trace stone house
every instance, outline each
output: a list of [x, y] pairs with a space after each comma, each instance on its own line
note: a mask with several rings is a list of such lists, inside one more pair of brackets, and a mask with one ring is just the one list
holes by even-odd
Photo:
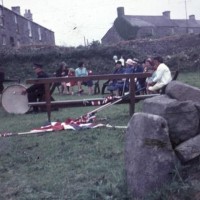
[[55, 43], [54, 32], [34, 22], [33, 23], [32, 14], [30, 10], [26, 10], [24, 15], [23, 17], [20, 13], [20, 7], [14, 7], [10, 8], [13, 10], [10, 10], [0, 5], [0, 46], [18, 47], [26, 45], [55, 45]]
[[113, 25], [102, 38], [102, 44], [111, 44], [116, 43], [122, 41], [138, 39], [145, 38], [159, 38], [167, 36], [177, 35], [190, 34], [196, 34], [200, 33], [200, 20], [196, 20], [194, 15], [190, 15], [188, 19], [170, 19], [170, 11], [163, 12], [161, 16], [153, 16], [131, 15], [125, 15], [124, 11], [124, 7], [117, 7], [117, 16], [118, 16], [115, 20]]

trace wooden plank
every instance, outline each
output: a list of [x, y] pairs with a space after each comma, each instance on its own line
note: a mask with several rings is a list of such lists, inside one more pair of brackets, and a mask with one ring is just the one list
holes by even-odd
[[137, 78], [141, 78], [150, 77], [151, 75], [151, 73], [136, 73], [134, 74], [116, 74], [98, 75], [94, 75], [82, 77], [59, 77], [43, 78], [37, 79], [39, 78], [31, 79], [27, 79], [26, 82], [28, 84], [36, 84], [47, 83], [62, 82], [79, 81], [96, 80], [102, 80], [117, 79], [121, 79], [125, 78], [130, 79], [132, 77]]
[[[52, 101], [50, 102], [52, 106], [64, 107], [77, 106], [77, 107], [80, 106], [88, 106], [88, 102], [93, 101], [102, 101], [106, 98], [95, 98], [91, 99], [87, 99], [71, 100], [62, 100]], [[149, 94], [147, 95], [136, 95], [135, 98], [136, 102], [149, 98], [156, 97], [154, 96], [158, 96], [161, 94]], [[46, 101], [41, 101], [43, 102], [31, 102], [27, 104], [30, 106], [46, 106]], [[118, 103], [130, 103], [130, 98], [125, 98], [127, 99], [124, 99], [120, 102]]]
[[[103, 98], [95, 98], [93, 99], [87, 99], [71, 100], [66, 100], [56, 101], [52, 101], [50, 102], [52, 106], [53, 105], [62, 105], [62, 104], [64, 105], [77, 104], [77, 105], [81, 103], [84, 104], [85, 104], [90, 101], [102, 101], [105, 99]], [[46, 101], [42, 101], [44, 102], [32, 102], [28, 103], [28, 105], [33, 106], [43, 106], [45, 105], [46, 107]]]

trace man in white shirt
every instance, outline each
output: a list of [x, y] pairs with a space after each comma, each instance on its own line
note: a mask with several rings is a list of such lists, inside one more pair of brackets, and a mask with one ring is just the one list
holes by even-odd
[[150, 92], [156, 92], [164, 86], [168, 84], [172, 79], [171, 73], [167, 65], [163, 63], [163, 58], [158, 56], [159, 57], [154, 57], [153, 59], [154, 67], [156, 68], [155, 75], [155, 76], [152, 81], [153, 81], [152, 85], [154, 86], [149, 86], [148, 89]]

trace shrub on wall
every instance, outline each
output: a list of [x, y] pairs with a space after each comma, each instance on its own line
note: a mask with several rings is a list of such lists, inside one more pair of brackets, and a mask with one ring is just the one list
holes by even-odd
[[7, 77], [18, 77], [22, 79], [30, 78], [35, 76], [32, 69], [33, 63], [39, 63], [44, 65], [44, 69], [51, 75], [57, 69], [60, 62], [65, 61], [71, 68], [76, 68], [79, 61], [83, 60], [86, 62], [89, 69], [93, 70], [94, 74], [103, 74], [112, 73], [114, 65], [113, 56], [117, 55], [119, 59], [121, 55], [126, 59], [135, 57], [142, 61], [148, 56], [154, 56], [161, 55], [170, 68], [175, 69], [179, 68], [181, 70], [195, 70], [200, 68], [200, 50], [199, 43], [200, 39], [198, 36], [192, 35], [192, 36], [182, 37], [173, 37], [154, 40], [138, 40], [124, 41], [115, 45], [105, 46], [99, 44], [80, 48], [51, 46], [37, 47], [33, 46], [21, 47], [20, 49], [12, 48], [0, 47], [0, 67], [4, 68]]
[[[121, 37], [125, 40], [132, 40], [136, 39], [139, 28], [140, 27], [135, 26], [131, 26], [127, 21], [126, 19], [125, 21], [123, 17], [119, 17], [121, 18], [117, 18], [114, 22], [114, 25], [117, 31]], [[122, 27], [124, 28], [121, 28]]]

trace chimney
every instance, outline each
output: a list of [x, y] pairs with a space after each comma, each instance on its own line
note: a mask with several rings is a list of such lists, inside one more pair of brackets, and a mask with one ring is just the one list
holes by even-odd
[[190, 15], [189, 18], [189, 20], [193, 21], [196, 20], [195, 17], [195, 15]]
[[30, 10], [25, 10], [24, 17], [29, 20], [32, 21], [33, 21], [32, 16], [32, 14]]
[[162, 16], [168, 19], [170, 19], [170, 11], [165, 11], [162, 13], [164, 15]]
[[12, 11], [18, 14], [19, 15], [21, 15], [20, 11], [20, 7], [18, 6], [14, 7], [11, 7]]
[[124, 7], [118, 7], [117, 9], [117, 13], [118, 17], [120, 17], [124, 16]]

